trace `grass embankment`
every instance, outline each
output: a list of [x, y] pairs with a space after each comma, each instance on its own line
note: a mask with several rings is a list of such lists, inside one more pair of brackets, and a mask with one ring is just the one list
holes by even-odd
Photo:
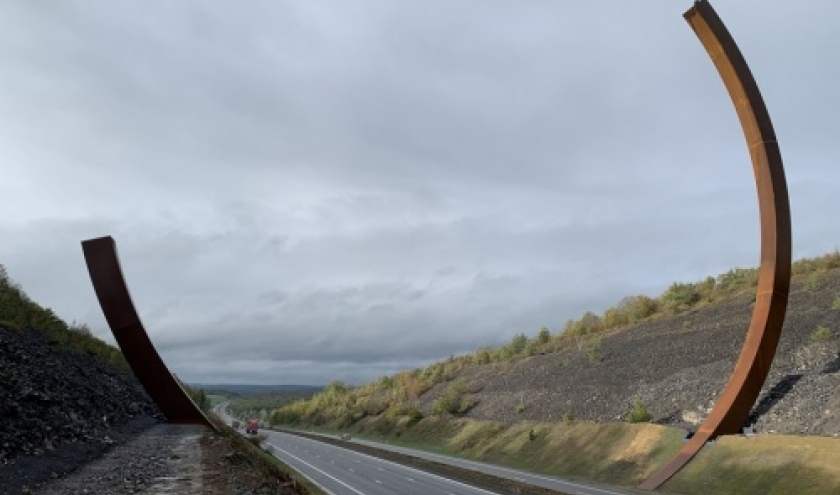
[[840, 464], [837, 459], [840, 448], [840, 439], [821, 437], [769, 435], [759, 435], [752, 437], [725, 437], [704, 448], [695, 459], [663, 486], [664, 491], [690, 495], [745, 495], [749, 494], [776, 495], [840, 495]]
[[[593, 423], [580, 421], [549, 423], [522, 422], [514, 425], [465, 419], [430, 417], [410, 426], [406, 420], [393, 421], [382, 418], [364, 420], [342, 432], [352, 432], [356, 437], [492, 463], [519, 469], [584, 481], [606, 483], [633, 487], [640, 483], [671, 458], [683, 444], [683, 430], [644, 423]], [[703, 449], [699, 455], [661, 489], [665, 493], [693, 495], [840, 495], [840, 466], [837, 455], [840, 450], [840, 439], [823, 437], [769, 435], [723, 437]], [[321, 431], [336, 431], [321, 427]]]
[[428, 417], [411, 426], [407, 420], [389, 420], [385, 418], [367, 419], [340, 431], [353, 433], [357, 437], [492, 463], [518, 469], [582, 480], [630, 486], [640, 483], [661, 466], [683, 445], [684, 430], [642, 423], [598, 423], [579, 421], [552, 423], [524, 422], [511, 425], [495, 422], [435, 417]]

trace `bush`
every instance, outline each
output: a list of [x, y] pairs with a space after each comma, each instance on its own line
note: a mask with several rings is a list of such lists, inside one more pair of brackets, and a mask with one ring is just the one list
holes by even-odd
[[673, 283], [662, 295], [660, 299], [667, 310], [673, 313], [677, 313], [685, 311], [689, 309], [702, 300], [703, 292], [699, 284], [681, 283]]
[[[839, 296], [837, 297], [836, 297], [832, 304], [831, 308], [834, 310], [840, 310], [840, 296]], [[1, 323], [0, 326], [2, 326]]]
[[834, 337], [834, 333], [828, 328], [824, 326], [818, 326], [816, 330], [811, 334], [811, 340], [817, 342], [825, 341], [829, 340]]
[[549, 342], [550, 338], [550, 332], [547, 327], [543, 326], [539, 331], [537, 338], [537, 342], [540, 344], [545, 344]]
[[598, 337], [590, 340], [587, 344], [587, 355], [590, 362], [593, 363], [600, 361], [600, 352], [602, 344], [602, 337]]
[[645, 319], [654, 314], [658, 311], [658, 303], [656, 300], [643, 295], [624, 298], [619, 304], [619, 310], [626, 315], [629, 323], [633, 324]]
[[459, 416], [464, 414], [477, 404], [477, 401], [473, 395], [465, 393], [465, 387], [462, 381], [456, 381], [446, 389], [442, 397], [433, 402], [430, 409], [432, 414], [437, 415], [449, 414]]
[[813, 273], [805, 279], [803, 283], [803, 287], [806, 291], [810, 292], [814, 292], [819, 289], [820, 284], [819, 281], [819, 276], [817, 273]]
[[639, 398], [636, 398], [633, 408], [630, 410], [626, 416], [626, 421], [632, 423], [636, 423], [649, 422], [652, 418], [646, 407]]

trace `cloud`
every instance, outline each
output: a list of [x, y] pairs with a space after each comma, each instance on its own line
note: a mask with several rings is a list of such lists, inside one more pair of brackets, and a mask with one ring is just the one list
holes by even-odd
[[[405, 5], [373, 2], [254, 2], [235, 8], [221, 2], [90, 2], [47, 9], [27, 3], [10, 6], [0, 20], [0, 61], [5, 69], [0, 85], [0, 261], [31, 296], [66, 319], [89, 322], [97, 335], [110, 339], [85, 271], [79, 241], [106, 234], [115, 236], [132, 294], [149, 332], [172, 368], [186, 380], [323, 383], [333, 378], [357, 382], [483, 346], [501, 344], [520, 331], [533, 334], [544, 324], [555, 331], [587, 310], [601, 311], [631, 293], [656, 294], [675, 280], [688, 281], [758, 262], [758, 226], [754, 184], [741, 131], [720, 79], [681, 14], [688, 6], [599, 1], [562, 3], [446, 2]], [[840, 12], [837, 2], [813, 1], [758, 10], [746, 5], [716, 6], [751, 64], [774, 120], [786, 165], [793, 215], [795, 256], [814, 256], [837, 248], [837, 162], [838, 103], [830, 97], [840, 60], [833, 21]]]

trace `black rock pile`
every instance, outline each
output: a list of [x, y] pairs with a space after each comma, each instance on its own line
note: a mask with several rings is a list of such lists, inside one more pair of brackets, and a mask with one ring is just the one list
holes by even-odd
[[157, 409], [130, 372], [116, 368], [92, 356], [64, 348], [39, 331], [31, 330], [18, 331], [0, 328], [0, 488], [0, 494], [22, 477], [34, 482], [60, 476], [99, 454], [112, 445], [162, 419]]

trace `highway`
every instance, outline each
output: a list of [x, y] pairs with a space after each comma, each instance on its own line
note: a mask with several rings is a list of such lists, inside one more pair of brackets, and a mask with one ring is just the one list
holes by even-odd
[[264, 429], [261, 433], [268, 436], [266, 443], [270, 446], [274, 455], [321, 487], [329, 495], [502, 495], [497, 493], [468, 485], [452, 480], [346, 449], [296, 436]]
[[[269, 437], [266, 442], [274, 455], [319, 486], [329, 495], [502, 495], [496, 492], [475, 487], [453, 480], [333, 445], [277, 431], [263, 429], [259, 432]], [[533, 485], [572, 495], [634, 495], [642, 492], [618, 487], [605, 487], [573, 482], [550, 476], [535, 474], [503, 467], [379, 443], [360, 440], [354, 438], [352, 442], [419, 457]], [[231, 419], [222, 405], [215, 410], [228, 424]], [[337, 438], [331, 435], [322, 435], [331, 438]]]
[[[492, 475], [497, 477], [510, 479], [536, 486], [550, 489], [571, 495], [634, 495], [642, 492], [621, 487], [605, 487], [577, 482], [573, 482], [552, 476], [536, 474], [500, 466], [407, 448], [353, 438], [352, 442], [426, 459]], [[331, 438], [339, 438], [333, 435], [322, 435]]]

